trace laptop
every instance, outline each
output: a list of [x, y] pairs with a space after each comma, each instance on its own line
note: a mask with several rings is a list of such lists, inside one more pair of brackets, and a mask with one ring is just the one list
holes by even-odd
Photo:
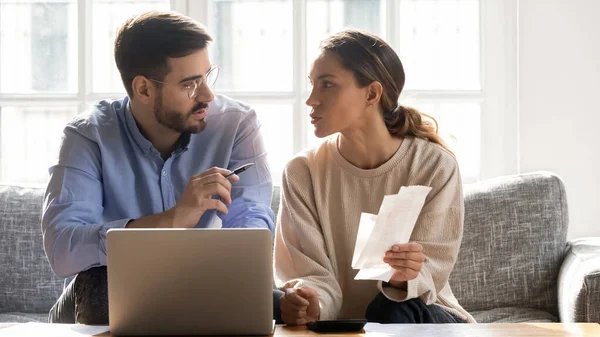
[[107, 266], [110, 332], [115, 335], [267, 335], [272, 333], [274, 328], [273, 311], [272, 233], [267, 229], [110, 229], [107, 234]]

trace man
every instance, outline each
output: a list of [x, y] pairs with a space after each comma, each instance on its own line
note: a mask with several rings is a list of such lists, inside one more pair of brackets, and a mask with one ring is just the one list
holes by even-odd
[[[45, 197], [42, 224], [45, 251], [55, 274], [66, 279], [64, 292], [50, 312], [50, 322], [108, 324], [108, 314], [106, 274], [106, 232], [112, 228], [130, 228], [215, 227], [221, 222], [223, 228], [246, 227], [274, 229], [274, 217], [270, 207], [272, 182], [256, 113], [246, 105], [223, 96], [215, 96], [210, 88], [217, 76], [219, 69], [210, 63], [207, 46], [212, 39], [198, 23], [187, 17], [172, 12], [149, 12], [126, 21], [117, 33], [114, 50], [116, 63], [128, 95], [120, 100], [99, 102], [86, 113], [77, 117], [66, 126], [57, 164], [50, 168], [50, 179]], [[251, 162], [256, 164], [240, 176], [225, 177], [232, 169]], [[280, 293], [274, 293], [274, 299], [278, 300]]]

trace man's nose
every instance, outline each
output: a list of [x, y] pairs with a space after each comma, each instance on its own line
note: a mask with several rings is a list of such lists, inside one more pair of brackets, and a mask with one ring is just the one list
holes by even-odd
[[198, 102], [203, 102], [205, 103], [214, 100], [214, 94], [212, 90], [206, 83], [202, 83], [196, 90], [196, 94], [195, 99]]

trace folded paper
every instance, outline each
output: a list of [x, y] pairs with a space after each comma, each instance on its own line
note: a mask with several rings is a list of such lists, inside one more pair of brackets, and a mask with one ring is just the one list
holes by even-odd
[[356, 241], [352, 263], [352, 268], [360, 270], [354, 279], [382, 280], [388, 283], [395, 270], [383, 261], [384, 255], [395, 244], [400, 244], [409, 242], [410, 237], [431, 187], [423, 186], [402, 186], [398, 194], [385, 196], [382, 203], [378, 214], [361, 213], [359, 228]]

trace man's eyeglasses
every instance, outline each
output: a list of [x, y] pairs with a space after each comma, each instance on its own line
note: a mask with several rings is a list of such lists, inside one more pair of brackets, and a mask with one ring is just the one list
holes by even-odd
[[[197, 90], [202, 83], [206, 83], [210, 87], [212, 87], [216, 81], [219, 73], [219, 66], [215, 66], [209, 70], [206, 75], [189, 82], [183, 82], [182, 86], [187, 92], [189, 98], [194, 99], [197, 95]], [[167, 82], [159, 81], [151, 78], [147, 78], [150, 80], [157, 83], [166, 84], [172, 84]]]

